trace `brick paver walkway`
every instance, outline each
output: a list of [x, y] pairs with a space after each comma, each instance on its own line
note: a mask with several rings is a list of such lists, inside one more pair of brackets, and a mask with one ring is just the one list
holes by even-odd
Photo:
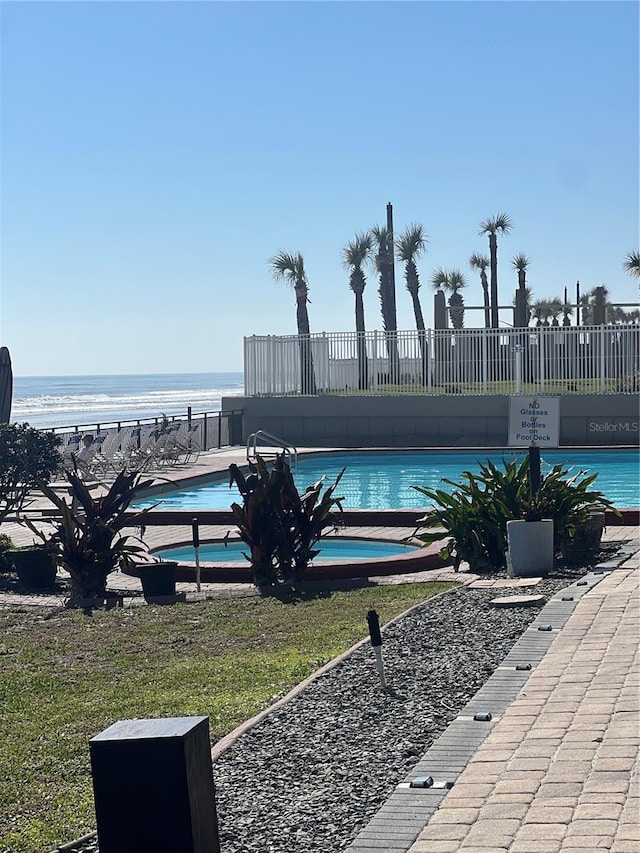
[[640, 573], [637, 552], [623, 567], [610, 573], [585, 594], [520, 693], [499, 720], [410, 849], [410, 853], [560, 853], [601, 853], [638, 853], [640, 849], [640, 798], [638, 784], [638, 762], [640, 751]]

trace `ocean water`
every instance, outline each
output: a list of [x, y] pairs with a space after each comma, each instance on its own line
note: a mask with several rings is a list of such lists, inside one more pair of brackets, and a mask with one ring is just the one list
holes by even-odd
[[11, 422], [27, 422], [35, 427], [87, 426], [162, 416], [185, 416], [190, 405], [193, 413], [220, 411], [222, 397], [241, 396], [244, 392], [244, 378], [241, 372], [215, 373], [33, 377], [15, 377], [11, 418]]

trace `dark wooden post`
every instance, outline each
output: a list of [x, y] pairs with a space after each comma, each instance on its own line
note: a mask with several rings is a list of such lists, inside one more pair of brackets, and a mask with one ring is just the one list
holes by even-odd
[[131, 720], [119, 721], [90, 740], [90, 748], [98, 837], [100, 853], [139, 853], [146, 850], [161, 853], [220, 853], [210, 746], [208, 716]]

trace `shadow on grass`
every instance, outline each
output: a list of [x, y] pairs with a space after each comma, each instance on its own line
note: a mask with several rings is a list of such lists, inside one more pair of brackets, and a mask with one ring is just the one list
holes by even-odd
[[334, 592], [362, 588], [370, 588], [378, 585], [365, 578], [346, 579], [325, 581], [315, 581], [301, 582], [294, 587], [284, 586], [268, 588], [262, 591], [262, 596], [274, 598], [282, 603], [293, 604], [329, 598]]

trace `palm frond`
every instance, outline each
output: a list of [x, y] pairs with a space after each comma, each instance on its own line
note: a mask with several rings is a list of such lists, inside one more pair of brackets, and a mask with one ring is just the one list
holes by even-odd
[[640, 277], [640, 251], [635, 250], [627, 253], [623, 267], [626, 272], [636, 277]]
[[292, 254], [281, 251], [268, 261], [271, 266], [274, 279], [279, 280], [285, 280], [290, 283], [302, 282], [306, 284], [306, 274], [304, 268], [304, 261], [301, 253]]
[[409, 262], [413, 261], [423, 253], [428, 244], [428, 238], [421, 224], [414, 223], [409, 225], [401, 235], [396, 239], [396, 254], [399, 260], [405, 262]]
[[459, 269], [454, 269], [448, 272], [448, 278], [447, 282], [448, 288], [453, 295], [467, 286], [467, 280], [463, 273]]
[[373, 226], [370, 230], [371, 237], [375, 248], [379, 254], [383, 254], [386, 252], [392, 251], [391, 234], [390, 230], [385, 226]]
[[475, 252], [470, 255], [468, 263], [472, 269], [477, 269], [483, 271], [487, 269], [490, 265], [490, 259], [486, 256], [480, 253]]
[[447, 289], [449, 280], [449, 275], [448, 271], [441, 267], [433, 272], [430, 279], [432, 285], [434, 289]]
[[342, 251], [343, 264], [346, 269], [358, 269], [369, 258], [372, 248], [372, 236], [370, 232], [364, 232], [362, 233], [356, 233], [355, 237], [352, 239]]
[[523, 253], [517, 253], [513, 258], [511, 263], [514, 269], [520, 272], [525, 271], [528, 266], [530, 261], [528, 257]]
[[498, 213], [493, 217], [488, 218], [480, 223], [480, 228], [479, 233], [481, 236], [491, 234], [508, 234], [512, 228], [512, 222], [509, 216], [504, 213]]

